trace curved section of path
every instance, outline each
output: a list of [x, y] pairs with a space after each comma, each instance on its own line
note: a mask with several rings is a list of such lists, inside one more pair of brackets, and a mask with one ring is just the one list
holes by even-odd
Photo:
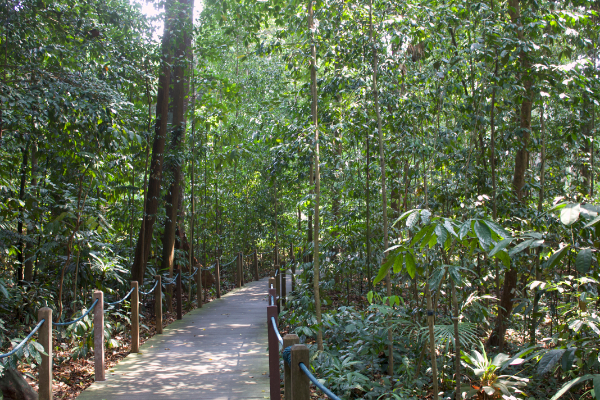
[[94, 383], [78, 396], [78, 400], [105, 400], [120, 399], [137, 400], [172, 399], [211, 399], [226, 400], [259, 399], [269, 398], [266, 308], [268, 277], [256, 282], [251, 282], [185, 315], [182, 320], [176, 321], [165, 328], [163, 335], [156, 335], [140, 346], [140, 353], [129, 355], [106, 373], [107, 381]]

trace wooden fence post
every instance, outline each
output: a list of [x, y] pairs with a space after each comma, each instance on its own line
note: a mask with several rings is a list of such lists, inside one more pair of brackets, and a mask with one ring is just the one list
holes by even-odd
[[93, 299], [99, 299], [93, 311], [94, 315], [93, 317], [94, 335], [94, 357], [95, 377], [95, 381], [105, 381], [105, 365], [104, 326], [104, 308], [103, 291], [95, 291], [93, 294]]
[[130, 304], [131, 308], [131, 353], [139, 353], [139, 289], [137, 281], [132, 281], [130, 286], [134, 289], [131, 296], [131, 300]]
[[235, 272], [235, 277], [236, 287], [239, 288], [242, 286], [241, 269], [241, 259], [239, 251], [236, 258], [235, 268], [236, 274]]
[[294, 344], [291, 349], [291, 395], [293, 400], [310, 400], [310, 383], [309, 379], [304, 372], [300, 369], [299, 364], [301, 361], [308, 369], [309, 365], [309, 348], [302, 344]]
[[219, 298], [221, 297], [220, 278], [220, 261], [218, 257], [217, 257], [215, 265], [216, 288], [216, 297]]
[[52, 308], [44, 307], [38, 310], [38, 322], [44, 319], [45, 321], [38, 331], [38, 341], [43, 347], [47, 355], [41, 355], [42, 362], [39, 366], [39, 385], [38, 394], [39, 400], [52, 400], [53, 397], [52, 392]]
[[[285, 400], [292, 400], [291, 377], [291, 369], [287, 362], [284, 361], [284, 396]], [[283, 349], [285, 349], [296, 344], [299, 344], [299, 337], [295, 334], [286, 334], [283, 338]]]
[[182, 318], [182, 281], [181, 272], [183, 272], [179, 269], [177, 270], [176, 271], [177, 275], [176, 286], [177, 296], [176, 294], [177, 302], [177, 320], [181, 320]]
[[253, 266], [254, 280], [257, 281], [259, 280], [258, 260], [258, 255], [256, 247], [254, 250], [253, 261]]
[[269, 295], [267, 311], [268, 337], [269, 363], [270, 391], [270, 400], [281, 400], [279, 363], [279, 343], [270, 317], [274, 317], [276, 322], [278, 317], [277, 306], [271, 306], [271, 301], [270, 296], [275, 294], [275, 289], [269, 289], [268, 292]]
[[154, 277], [157, 281], [157, 284], [154, 291], [155, 309], [155, 328], [157, 334], [162, 334], [163, 330], [162, 329], [162, 282], [161, 283], [162, 278], [159, 274]]

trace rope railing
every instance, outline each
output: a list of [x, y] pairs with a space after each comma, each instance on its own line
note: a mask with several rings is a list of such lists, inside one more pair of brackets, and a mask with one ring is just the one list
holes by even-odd
[[277, 324], [274, 317], [271, 317], [271, 321], [274, 331], [281, 346], [283, 346], [283, 338], [282, 338], [277, 326]]
[[81, 320], [87, 316], [94, 308], [99, 301], [98, 297], [96, 300], [95, 300], [87, 311], [79, 317], [74, 320], [65, 322], [52, 322], [53, 327], [54, 326], [67, 326], [75, 323]]
[[28, 336], [23, 339], [20, 343], [9, 352], [4, 354], [0, 354], [0, 359], [1, 359], [12, 356], [14, 354], [20, 349], [28, 342], [44, 323], [46, 319], [42, 319], [33, 329], [29, 334]]
[[341, 400], [339, 397], [334, 394], [320, 382], [317, 379], [309, 370], [307, 366], [303, 363], [301, 362], [298, 364], [300, 368], [313, 384], [327, 395], [330, 399], [337, 400]]
[[190, 279], [198, 272], [199, 268], [195, 268], [195, 270], [189, 277]]
[[134, 289], [135, 288], [131, 288], [131, 290], [121, 299], [117, 301], [113, 302], [106, 302], [105, 300], [105, 304], [111, 306], [119, 304], [123, 302], [133, 293]]
[[154, 292], [154, 291], [158, 284], [158, 280], [156, 280], [154, 286], [148, 291], [146, 292], [142, 291], [138, 292], [143, 295], [148, 295]]
[[161, 284], [165, 285], [168, 285], [176, 283], [177, 278], [179, 277], [179, 273], [178, 272], [171, 280], [167, 280], [165, 277], [165, 281]]
[[[284, 359], [285, 377], [285, 392], [291, 391], [297, 393], [300, 400], [308, 400], [310, 396], [310, 392], [309, 385], [305, 383], [299, 383], [298, 372], [292, 368], [292, 358], [296, 357], [297, 366], [316, 387], [320, 390], [329, 398], [335, 400], [342, 400], [320, 382], [310, 371], [308, 367], [309, 361], [309, 350], [305, 345], [299, 345], [298, 335], [287, 335], [283, 338], [278, 328], [277, 321], [279, 311], [275, 301], [275, 290], [273, 282], [276, 282], [277, 270], [274, 275], [269, 281], [269, 306], [267, 309], [267, 313], [269, 324], [269, 361], [271, 380], [270, 386], [272, 399], [280, 400], [279, 365], [279, 351]], [[286, 285], [285, 274], [281, 274], [281, 285]], [[285, 299], [284, 293], [281, 293], [281, 300]], [[300, 346], [293, 348], [293, 343]], [[288, 381], [288, 374], [292, 377]], [[296, 356], [292, 355], [296, 351]]]
[[225, 267], [230, 265], [235, 261], [237, 260], [238, 256], [235, 256], [230, 262], [223, 264], [221, 264], [221, 267]]

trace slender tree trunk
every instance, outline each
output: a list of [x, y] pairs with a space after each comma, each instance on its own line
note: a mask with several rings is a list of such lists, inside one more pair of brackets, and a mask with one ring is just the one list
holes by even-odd
[[144, 201], [145, 214], [138, 238], [132, 270], [131, 279], [143, 283], [146, 266], [152, 241], [153, 229], [157, 216], [160, 194], [162, 177], [164, 154], [167, 133], [170, 77], [170, 65], [172, 56], [170, 32], [173, 22], [170, 17], [170, 12], [172, 0], [169, 0], [165, 6], [166, 11], [164, 31], [162, 41], [162, 52], [161, 71], [158, 83], [155, 129], [155, 136], [152, 148], [152, 155], [149, 180]]
[[319, 208], [320, 204], [320, 171], [319, 148], [318, 109], [318, 99], [316, 69], [316, 49], [314, 33], [315, 27], [313, 16], [313, 1], [309, 0], [308, 15], [308, 22], [310, 33], [310, 43], [311, 59], [310, 64], [311, 86], [311, 94], [312, 100], [311, 107], [311, 111], [314, 133], [314, 153], [315, 191], [314, 222], [313, 281], [316, 317], [319, 328], [317, 335], [317, 347], [319, 351], [323, 350], [322, 330], [320, 329], [321, 319], [320, 288], [319, 282], [320, 274], [319, 266], [320, 262], [319, 252], [320, 230]]
[[[513, 189], [518, 200], [524, 202], [524, 195], [523, 188], [525, 184], [525, 173], [529, 163], [529, 153], [527, 148], [530, 140], [531, 126], [532, 99], [533, 95], [532, 90], [532, 80], [528, 75], [531, 65], [528, 55], [525, 51], [521, 51], [519, 55], [521, 70], [519, 80], [524, 88], [523, 98], [520, 107], [520, 112], [521, 146], [517, 151], [515, 158], [515, 163], [513, 179]], [[520, 41], [524, 41], [524, 35], [522, 26], [519, 0], [509, 0], [509, 13], [512, 23], [516, 25], [517, 34]]]
[[[24, 279], [29, 282], [33, 281], [34, 263], [34, 256], [35, 252], [32, 243], [32, 237], [36, 229], [35, 226], [35, 221], [32, 220], [31, 222], [27, 224], [27, 236], [31, 238], [29, 244], [26, 244], [25, 266], [24, 273]], [[37, 166], [38, 162], [37, 147], [37, 143], [33, 140], [31, 147], [31, 186], [32, 192], [37, 186]], [[34, 208], [37, 207], [37, 198], [34, 202]]]
[[454, 350], [455, 352], [455, 379], [456, 385], [455, 400], [462, 400], [461, 392], [461, 388], [460, 359], [460, 343], [459, 326], [458, 328], [459, 320], [459, 312], [457, 296], [455, 284], [454, 280], [450, 278], [451, 282], [452, 298], [453, 314], [453, 318], [455, 346]]
[[433, 393], [433, 399], [438, 400], [438, 392], [439, 394], [438, 381], [437, 358], [435, 345], [434, 328], [434, 316], [435, 310], [433, 307], [433, 303], [431, 294], [428, 283], [426, 283], [425, 290], [426, 294], [427, 306], [427, 317], [429, 333], [429, 348], [432, 367]]
[[[377, 84], [378, 68], [378, 55], [373, 32], [372, 9], [372, 0], [369, 0], [370, 39], [373, 53], [372, 64], [372, 88], [374, 100], [374, 104], [377, 121], [377, 126], [379, 141], [379, 153], [381, 172], [383, 225], [384, 246], [383, 247], [384, 253], [388, 247], [388, 227], [387, 204], [386, 181], [386, 166], [384, 152], [384, 148], [381, 115], [379, 105], [378, 88]], [[393, 376], [394, 369], [393, 346], [393, 336], [390, 323], [388, 330], [388, 374]], [[387, 297], [392, 296], [391, 287], [391, 278], [388, 270], [386, 278]]]
[[[19, 286], [24, 279], [25, 242], [23, 236], [23, 226], [25, 218], [25, 211], [24, 207], [20, 205], [19, 208], [19, 218], [17, 228], [19, 239], [18, 266], [17, 265], [15, 280]], [[25, 199], [25, 192], [27, 173], [30, 139], [28, 139], [24, 147], [21, 148], [22, 158], [22, 162], [20, 174], [20, 180], [19, 199], [22, 204]]]
[[[530, 61], [526, 52], [522, 51], [519, 55], [521, 68], [522, 71], [519, 79], [524, 88], [523, 98], [520, 109], [520, 126], [522, 139], [520, 148], [517, 152], [515, 158], [515, 165], [513, 179], [513, 189], [517, 199], [524, 203], [525, 197], [523, 190], [525, 183], [525, 172], [528, 167], [529, 161], [529, 153], [527, 147], [530, 141], [531, 123], [532, 101], [533, 94], [531, 89], [532, 85], [532, 81], [528, 74], [530, 69]], [[515, 266], [511, 266], [505, 274], [505, 278], [498, 316], [495, 327], [488, 340], [488, 345], [503, 347], [507, 325], [507, 320], [512, 310], [516, 287], [518, 279], [518, 271]], [[519, 40], [524, 41], [520, 10], [520, 4], [519, 0], [509, 0], [509, 13], [511, 20], [517, 27], [517, 33]]]
[[172, 273], [174, 265], [175, 238], [179, 220], [178, 213], [181, 202], [180, 196], [182, 187], [183, 176], [182, 161], [179, 155], [184, 153], [182, 148], [185, 138], [185, 116], [187, 103], [185, 99], [188, 91], [189, 77], [185, 73], [191, 58], [191, 35], [193, 12], [193, 0], [183, 0], [174, 4], [177, 8], [175, 13], [178, 17], [178, 23], [183, 25], [175, 36], [176, 49], [173, 72], [174, 83], [172, 84], [173, 90], [172, 106], [173, 124], [173, 130], [171, 138], [170, 151], [174, 160], [166, 164], [166, 168], [174, 175], [166, 196], [166, 215], [163, 239], [163, 247], [161, 269]]

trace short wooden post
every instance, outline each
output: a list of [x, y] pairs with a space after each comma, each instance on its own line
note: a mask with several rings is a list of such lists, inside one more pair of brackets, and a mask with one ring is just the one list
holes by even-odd
[[216, 260], [215, 267], [216, 287], [216, 297], [219, 298], [221, 297], [220, 278], [220, 261], [218, 257]]
[[182, 318], [182, 283], [181, 270], [179, 269], [177, 271], [176, 269], [177, 278], [176, 283], [176, 287], [177, 295], [176, 293], [177, 305], [177, 320], [181, 320]]
[[[275, 278], [271, 277], [270, 279], [269, 277], [268, 286], [269, 291], [272, 287], [274, 290], [275, 282]], [[269, 306], [270, 304], [270, 298], [269, 300]]]
[[[269, 360], [270, 393], [270, 400], [281, 400], [280, 385], [279, 360], [279, 343], [270, 317], [275, 317], [276, 324], [278, 315], [277, 310], [277, 306], [271, 306], [270, 298], [269, 298], [267, 310], [268, 338]], [[268, 289], [269, 297], [275, 293], [274, 289]]]
[[130, 286], [134, 289], [132, 294], [130, 303], [131, 307], [131, 353], [139, 353], [139, 289], [137, 281], [132, 281]]
[[291, 395], [293, 400], [310, 400], [310, 383], [309, 379], [303, 371], [299, 368], [299, 363], [303, 363], [308, 369], [309, 365], [309, 348], [302, 344], [294, 344], [291, 349]]
[[39, 374], [39, 385], [38, 394], [39, 400], [52, 400], [53, 397], [52, 392], [52, 308], [44, 307], [38, 310], [38, 322], [44, 319], [45, 321], [38, 331], [38, 342], [43, 346], [44, 350], [47, 355], [41, 355], [41, 363], [38, 370]]
[[[287, 362], [284, 361], [284, 385], [285, 389], [284, 392], [285, 400], [292, 400], [291, 377], [291, 369]], [[283, 348], [285, 349], [296, 344], [299, 344], [299, 337], [295, 334], [286, 334], [283, 338]]]
[[155, 308], [155, 328], [157, 334], [162, 334], [163, 330], [162, 329], [162, 282], [161, 283], [162, 278], [159, 274], [154, 277], [157, 282], [154, 292]]
[[245, 282], [244, 271], [244, 262], [245, 264], [244, 256], [242, 252], [239, 252], [238, 257], [240, 261], [239, 265], [240, 267], [240, 272], [239, 270], [240, 276], [240, 286], [244, 286]]
[[105, 364], [104, 327], [104, 308], [103, 291], [95, 291], [93, 294], [93, 299], [98, 301], [93, 311], [94, 315], [93, 317], [94, 333], [94, 357], [95, 377], [95, 381], [105, 381]]
[[197, 307], [200, 308], [203, 306], [203, 296], [204, 298], [202, 279], [202, 268], [201, 264], [198, 264], [198, 271], [196, 272], [197, 276], [196, 278], [197, 288]]
[[253, 266], [254, 280], [257, 281], [259, 280], [258, 260], [258, 255], [256, 247], [254, 250], [253, 261]]

